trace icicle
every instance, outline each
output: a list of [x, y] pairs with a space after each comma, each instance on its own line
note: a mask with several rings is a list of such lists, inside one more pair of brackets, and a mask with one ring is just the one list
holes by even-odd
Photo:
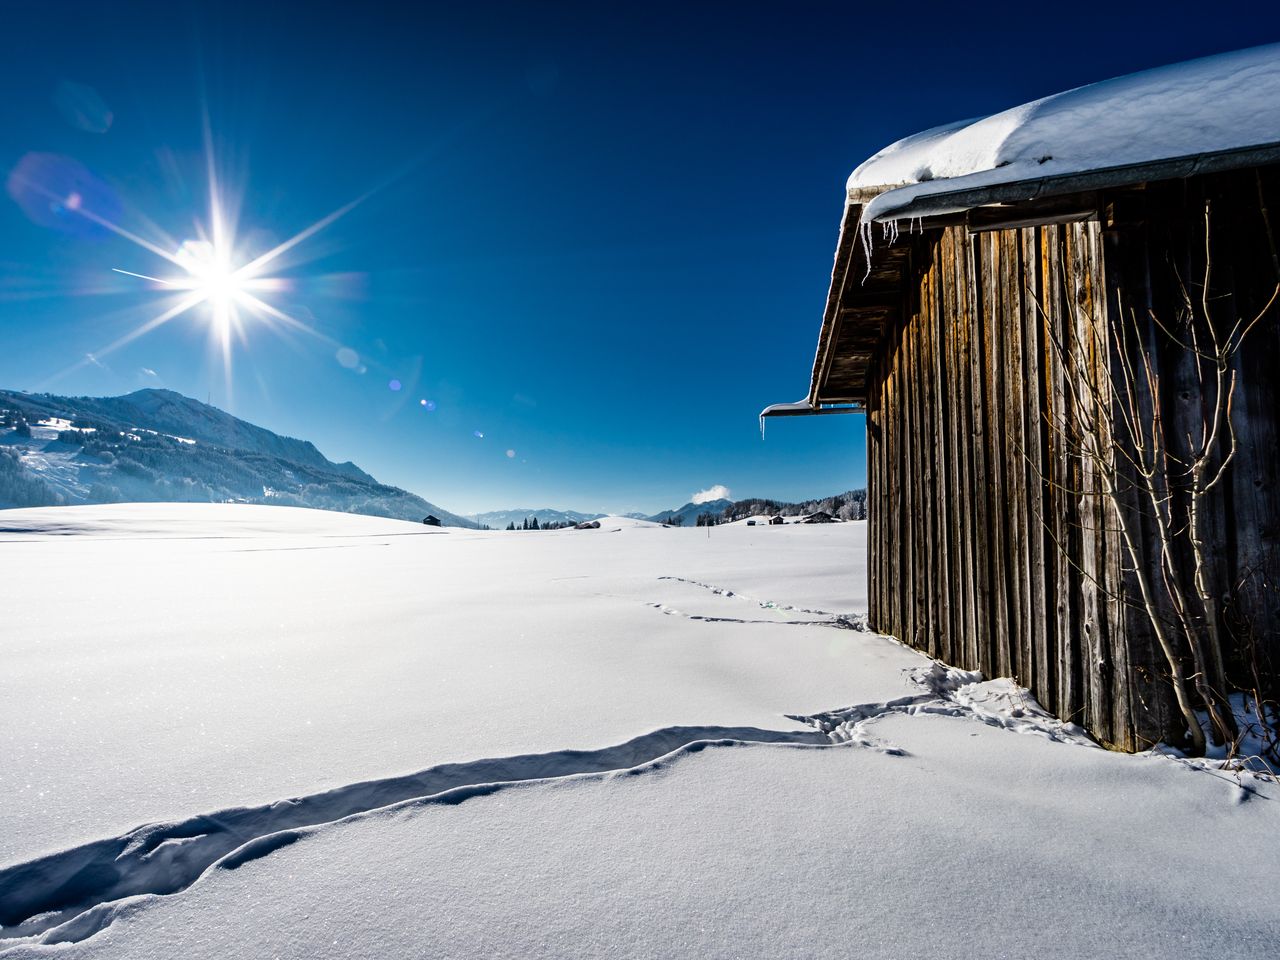
[[865, 254], [867, 265], [862, 281], [865, 285], [865, 280], [869, 277], [871, 270], [872, 244], [872, 228], [870, 223], [864, 219], [859, 224], [859, 232], [862, 246]]
[[765, 439], [765, 418], [763, 414], [760, 414], [759, 421], [760, 433], [762, 441]]

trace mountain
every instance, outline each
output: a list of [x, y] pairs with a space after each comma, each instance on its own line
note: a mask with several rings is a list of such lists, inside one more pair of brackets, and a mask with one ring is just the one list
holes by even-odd
[[311, 442], [282, 436], [237, 418], [221, 410], [170, 390], [145, 389], [120, 397], [81, 400], [86, 414], [96, 411], [118, 420], [147, 425], [150, 429], [197, 440], [227, 449], [259, 453], [370, 483], [377, 481], [350, 462], [336, 464], [326, 459]]
[[794, 503], [755, 498], [732, 501], [720, 499], [699, 504], [689, 503], [679, 509], [667, 511], [645, 518], [657, 522], [670, 523], [673, 517], [678, 517], [682, 526], [696, 525], [698, 515], [712, 514], [720, 521], [759, 516], [804, 516], [821, 511], [843, 520], [866, 519], [866, 489], [857, 489], [824, 498]]
[[599, 513], [582, 513], [570, 510], [563, 511], [550, 508], [532, 509], [516, 509], [492, 511], [473, 515], [477, 522], [495, 529], [505, 529], [511, 522], [519, 526], [523, 520], [537, 517], [540, 525], [551, 523], [570, 523], [575, 524], [600, 518], [607, 515]]
[[131, 501], [243, 502], [298, 506], [412, 520], [435, 514], [446, 525], [474, 527], [474, 523], [401, 489], [381, 484], [352, 463], [333, 463], [308, 441], [282, 436], [170, 390], [144, 389], [118, 398], [65, 397], [0, 390], [0, 507]]
[[725, 508], [733, 506], [733, 501], [726, 499], [718, 499], [696, 504], [691, 502], [675, 510], [664, 511], [644, 519], [662, 523], [671, 523], [674, 518], [679, 518], [680, 525], [687, 526], [695, 525], [697, 516], [706, 514], [721, 516]]

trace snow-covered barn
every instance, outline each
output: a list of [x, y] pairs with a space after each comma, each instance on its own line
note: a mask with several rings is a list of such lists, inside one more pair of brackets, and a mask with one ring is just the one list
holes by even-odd
[[1129, 750], [1188, 736], [1190, 712], [1213, 705], [1221, 738], [1234, 728], [1224, 705], [1227, 689], [1280, 693], [1280, 390], [1280, 254], [1280, 44], [1155, 69], [1057, 94], [986, 118], [939, 127], [893, 143], [852, 173], [807, 399], [767, 409], [766, 416], [863, 411], [868, 434], [870, 624], [953, 665], [1016, 678], [1058, 715], [1082, 724], [1103, 742]]

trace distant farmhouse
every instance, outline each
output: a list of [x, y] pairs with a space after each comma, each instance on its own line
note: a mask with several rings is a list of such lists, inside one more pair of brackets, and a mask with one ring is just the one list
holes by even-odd
[[1280, 45], [1196, 60], [1087, 86], [981, 119], [930, 130], [893, 144], [860, 166], [852, 175], [807, 399], [766, 409], [765, 416], [864, 411], [868, 436], [870, 624], [946, 662], [992, 676], [1013, 676], [1060, 717], [1083, 725], [1105, 744], [1132, 751], [1162, 741], [1204, 749], [1199, 711], [1212, 741], [1231, 741], [1238, 727], [1225, 701], [1230, 690], [1280, 696], [1280, 253]]

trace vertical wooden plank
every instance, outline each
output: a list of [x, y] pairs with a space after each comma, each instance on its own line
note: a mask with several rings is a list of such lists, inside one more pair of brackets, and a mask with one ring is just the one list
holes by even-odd
[[1007, 240], [1004, 276], [1005, 280], [1004, 321], [1008, 332], [1004, 372], [1006, 390], [1003, 416], [1006, 424], [1006, 457], [1009, 487], [1008, 535], [1010, 566], [1010, 627], [1012, 646], [1012, 674], [1020, 685], [1031, 687], [1028, 557], [1029, 537], [1027, 522], [1029, 511], [1026, 461], [1027, 451], [1024, 418], [1026, 408], [1025, 391], [1026, 345], [1023, 330], [1023, 309], [1021, 285], [1023, 230], [1013, 230]]
[[[1129, 666], [1124, 628], [1125, 615], [1123, 596], [1123, 546], [1119, 535], [1114, 503], [1100, 480], [1095, 484], [1096, 502], [1094, 513], [1099, 542], [1099, 609], [1102, 653], [1101, 674], [1104, 716], [1099, 731], [1104, 729], [1107, 742], [1127, 749], [1131, 747], [1129, 684]], [[1100, 413], [1104, 445], [1109, 451], [1115, 443], [1117, 410], [1112, 369], [1114, 350], [1110, 306], [1107, 290], [1105, 263], [1105, 243], [1102, 225], [1094, 219], [1086, 224], [1091, 310], [1093, 320], [1097, 327], [1098, 355], [1094, 357], [1093, 376], [1103, 395], [1104, 408]]]
[[1027, 454], [1026, 471], [1028, 490], [1028, 538], [1029, 632], [1030, 664], [1028, 685], [1047, 709], [1056, 710], [1056, 674], [1051, 642], [1052, 614], [1048, 584], [1049, 562], [1044, 509], [1049, 471], [1047, 450], [1045, 393], [1046, 347], [1042, 314], [1041, 231], [1035, 227], [1023, 230], [1022, 279], [1024, 298], [1023, 322], [1026, 368], [1026, 388], [1023, 420]]
[[1078, 723], [1081, 719], [1080, 706], [1079, 662], [1075, 639], [1078, 621], [1075, 615], [1077, 579], [1074, 568], [1079, 540], [1073, 490], [1077, 490], [1076, 461], [1069, 448], [1070, 398], [1065, 378], [1072, 374], [1069, 353], [1074, 347], [1065, 313], [1063, 282], [1063, 228], [1059, 226], [1042, 227], [1044, 244], [1042, 261], [1046, 335], [1049, 376], [1048, 381], [1050, 420], [1048, 435], [1052, 447], [1051, 482], [1049, 508], [1053, 549], [1055, 632], [1053, 656], [1058, 664], [1057, 681], [1059, 714]]
[[913, 529], [914, 519], [910, 501], [914, 474], [914, 463], [910, 432], [910, 406], [911, 402], [910, 373], [913, 360], [908, 332], [905, 326], [899, 326], [898, 412], [896, 442], [901, 451], [900, 481], [898, 490], [899, 520], [902, 533], [900, 538], [899, 585], [900, 603], [899, 607], [900, 637], [910, 645], [916, 642], [914, 618], [914, 569], [912, 552], [915, 544]]
[[1010, 509], [1006, 479], [1007, 448], [1004, 427], [1004, 385], [1003, 374], [1007, 325], [1005, 313], [1006, 231], [991, 231], [985, 235], [988, 239], [986, 349], [984, 353], [984, 414], [988, 424], [987, 434], [989, 545], [989, 571], [992, 611], [991, 673], [996, 676], [1009, 676], [1013, 671], [1009, 654], [1011, 643], [1009, 624], [1009, 584], [1008, 567], [1010, 546], [1007, 539], [1007, 519]]
[[937, 560], [933, 573], [935, 581], [935, 629], [939, 632], [936, 647], [940, 658], [952, 647], [953, 615], [950, 546], [951, 503], [948, 494], [950, 487], [950, 450], [946, 401], [945, 324], [942, 308], [943, 294], [943, 273], [935, 255], [930, 265], [931, 283], [930, 290], [931, 382], [932, 434], [936, 468], [932, 503], [937, 522], [934, 529], [934, 537], [937, 548]]
[[956, 295], [955, 272], [944, 258], [947, 246], [940, 244], [938, 273], [941, 281], [939, 322], [943, 338], [943, 406], [945, 413], [946, 471], [947, 483], [940, 495], [946, 500], [947, 528], [948, 590], [950, 599], [948, 651], [954, 663], [965, 637], [965, 608], [962, 585], [964, 575], [961, 560], [961, 516], [963, 507], [960, 495], [961, 482], [960, 455], [957, 439], [957, 338], [955, 329]]
[[916, 574], [913, 551], [917, 541], [915, 525], [918, 518], [913, 508], [912, 500], [916, 478], [916, 461], [911, 420], [912, 404], [914, 400], [911, 380], [914, 367], [914, 354], [908, 315], [900, 328], [900, 340], [899, 423], [897, 439], [903, 456], [900, 492], [900, 504], [903, 535], [901, 545], [901, 603], [902, 639], [913, 646], [918, 643], [914, 614], [916, 594], [915, 585]]
[[920, 510], [922, 521], [924, 562], [920, 571], [924, 649], [935, 658], [941, 638], [936, 613], [938, 552], [937, 529], [938, 515], [932, 492], [937, 488], [938, 454], [936, 430], [937, 422], [933, 412], [933, 341], [931, 335], [933, 323], [933, 270], [924, 270], [920, 276], [919, 292], [920, 308], [915, 317], [915, 324], [919, 331], [920, 357], [918, 376], [920, 407], [919, 419], [923, 469], [920, 486]]
[[963, 517], [964, 597], [966, 616], [964, 654], [960, 664], [968, 669], [981, 669], [979, 647], [986, 620], [981, 614], [977, 562], [980, 557], [977, 530], [981, 518], [977, 496], [979, 486], [976, 474], [976, 429], [973, 416], [973, 397], [972, 358], [978, 343], [975, 332], [978, 299], [974, 279], [973, 247], [970, 239], [961, 228], [953, 228], [951, 232], [955, 243], [954, 262], [957, 272], [957, 307], [956, 326], [960, 336], [960, 365], [957, 369], [958, 401], [957, 419], [964, 474], [961, 492]]
[[896, 420], [897, 414], [896, 389], [897, 347], [895, 330], [889, 330], [888, 335], [890, 352], [886, 358], [886, 369], [884, 399], [885, 411], [885, 426], [882, 441], [885, 460], [886, 487], [882, 496], [886, 517], [884, 552], [886, 559], [885, 623], [891, 636], [900, 636], [900, 622], [897, 615], [897, 605], [900, 592], [897, 580], [899, 540], [897, 493], [897, 486], [900, 481], [896, 440]]
[[[1085, 614], [1084, 641], [1087, 715], [1090, 726], [1104, 742], [1112, 742], [1111, 707], [1111, 672], [1113, 661], [1110, 645], [1104, 523], [1101, 470], [1106, 467], [1086, 458], [1082, 464], [1082, 496], [1080, 504], [1083, 528], [1082, 587], [1082, 608]], [[1105, 404], [1104, 370], [1107, 336], [1097, 304], [1095, 271], [1098, 261], [1096, 222], [1072, 224], [1073, 258], [1080, 326], [1085, 338], [1085, 366], [1080, 375], [1099, 399], [1092, 411], [1101, 450], [1108, 451], [1110, 443], [1110, 411]]]
[[952, 375], [947, 381], [948, 405], [951, 409], [951, 446], [952, 474], [955, 478], [955, 514], [952, 520], [952, 578], [956, 609], [955, 643], [951, 651], [951, 663], [966, 663], [969, 641], [973, 634], [973, 607], [969, 597], [970, 582], [968, 556], [969, 478], [965, 422], [968, 411], [964, 395], [965, 345], [965, 329], [960, 320], [961, 312], [960, 297], [964, 296], [963, 274], [956, 256], [955, 228], [944, 230], [938, 249], [942, 272], [946, 279], [945, 304], [947, 331], [947, 363]]
[[989, 676], [996, 672], [992, 662], [993, 606], [991, 575], [991, 473], [988, 466], [987, 439], [988, 434], [985, 359], [992, 304], [988, 293], [989, 257], [983, 244], [966, 237], [972, 262], [970, 270], [970, 286], [973, 290], [975, 307], [969, 325], [972, 348], [969, 352], [970, 414], [973, 420], [974, 550], [974, 577], [977, 596], [977, 630], [974, 668]]
[[919, 290], [915, 292], [917, 307], [908, 318], [911, 349], [911, 364], [909, 380], [911, 397], [908, 425], [912, 455], [911, 491], [912, 551], [911, 567], [913, 590], [911, 613], [914, 647], [927, 650], [931, 639], [928, 634], [925, 580], [929, 561], [926, 528], [928, 517], [923, 500], [922, 493], [931, 457], [925, 449], [922, 388], [923, 357], [922, 328], [919, 315]]
[[867, 537], [869, 554], [867, 560], [868, 619], [870, 628], [878, 631], [881, 618], [879, 612], [880, 594], [883, 581], [879, 571], [882, 558], [879, 540], [879, 534], [882, 515], [878, 502], [879, 486], [882, 481], [882, 470], [879, 458], [879, 441], [880, 391], [882, 380], [879, 370], [879, 360], [873, 360], [868, 373], [867, 410], [865, 419], [867, 478]]
[[938, 575], [941, 559], [938, 534], [940, 522], [935, 495], [938, 485], [939, 466], [938, 427], [933, 376], [936, 346], [933, 333], [936, 274], [930, 257], [920, 320], [922, 350], [921, 363], [921, 443], [924, 448], [924, 460], [927, 466], [922, 479], [921, 508], [925, 515], [926, 559], [923, 575], [925, 584], [925, 630], [928, 637], [928, 649], [934, 657], [940, 653], [942, 628], [939, 622], [940, 603]]
[[[869, 549], [873, 552], [869, 564], [875, 572], [875, 579], [872, 584], [869, 625], [880, 633], [888, 633], [884, 607], [888, 584], [884, 546], [885, 536], [884, 527], [888, 520], [884, 502], [883, 488], [887, 481], [887, 468], [883, 455], [884, 433], [884, 393], [886, 377], [885, 352], [887, 345], [882, 341], [873, 362], [875, 377], [872, 393], [874, 405], [874, 416], [868, 416], [869, 432], [872, 437], [874, 459], [870, 454], [868, 499]], [[874, 484], [870, 481], [874, 473]]]

